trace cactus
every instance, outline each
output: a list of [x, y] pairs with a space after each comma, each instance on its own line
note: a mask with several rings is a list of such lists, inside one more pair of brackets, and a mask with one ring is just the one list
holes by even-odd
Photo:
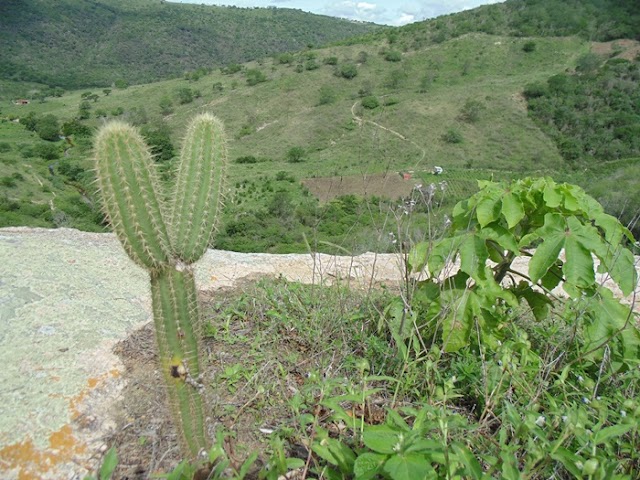
[[105, 214], [130, 258], [149, 272], [155, 330], [161, 368], [168, 392], [169, 401], [186, 455], [194, 458], [208, 447], [203, 399], [203, 386], [200, 382], [201, 367], [199, 358], [200, 318], [192, 266], [206, 251], [220, 215], [227, 158], [223, 125], [212, 114], [202, 114], [195, 117], [188, 127], [181, 154], [178, 175], [171, 205], [165, 205], [154, 163], [148, 148], [136, 129], [122, 122], [112, 122], [102, 127], [96, 137], [94, 148], [97, 180]]

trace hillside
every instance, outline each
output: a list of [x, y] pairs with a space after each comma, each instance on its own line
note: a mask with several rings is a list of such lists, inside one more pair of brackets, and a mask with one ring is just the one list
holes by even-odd
[[588, 41], [607, 41], [624, 38], [640, 39], [640, 11], [637, 0], [508, 0], [501, 3], [486, 5], [473, 9], [403, 26], [398, 29], [377, 32], [355, 40], [361, 42], [386, 37], [402, 49], [418, 49], [467, 34], [474, 33], [522, 37], [546, 37], [577, 36]]
[[[300, 252], [309, 249], [330, 252], [394, 251], [398, 237], [419, 238], [427, 230], [436, 235], [454, 204], [477, 190], [477, 179], [509, 180], [530, 175], [549, 175], [559, 180], [580, 184], [638, 233], [637, 215], [640, 210], [640, 178], [634, 132], [638, 125], [635, 102], [625, 101], [623, 110], [606, 107], [585, 118], [625, 120], [624, 129], [604, 128], [601, 143], [624, 132], [613, 155], [591, 157], [589, 149], [578, 151], [578, 158], [569, 157], [562, 141], [590, 137], [589, 130], [567, 130], [562, 123], [558, 135], [552, 122], [535, 117], [530, 96], [532, 86], [550, 93], [560, 77], [572, 85], [601, 85], [590, 98], [570, 94], [550, 100], [559, 111], [578, 110], [576, 98], [586, 105], [610, 105], [606, 97], [637, 98], [638, 42], [593, 43], [580, 37], [524, 37], [472, 33], [404, 52], [400, 41], [385, 35], [365, 42], [285, 53], [240, 65], [190, 74], [162, 82], [118, 88], [76, 90], [23, 105], [3, 104], [4, 123], [0, 123], [1, 172], [0, 225], [63, 226], [95, 231], [105, 230], [93, 196], [90, 150], [92, 130], [107, 120], [120, 118], [139, 126], [155, 152], [166, 182], [172, 182], [172, 166], [187, 119], [195, 112], [212, 111], [224, 121], [229, 138], [231, 165], [225, 217], [215, 246], [237, 251]], [[425, 191], [432, 183], [439, 193], [432, 204], [424, 205]], [[68, 142], [41, 139], [57, 129], [69, 137]], [[445, 169], [437, 178], [431, 173], [436, 165]], [[581, 70], [590, 63], [588, 74]]]
[[182, 75], [185, 71], [244, 62], [280, 52], [299, 50], [311, 45], [319, 45], [371, 31], [376, 25], [349, 21], [287, 9], [257, 9], [195, 5], [143, 0], [128, 1], [108, 0], [44, 0], [40, 1], [4, 0], [0, 4], [0, 79], [24, 82], [36, 82], [52, 87], [75, 88], [92, 85], [108, 86], [115, 82], [144, 83]]

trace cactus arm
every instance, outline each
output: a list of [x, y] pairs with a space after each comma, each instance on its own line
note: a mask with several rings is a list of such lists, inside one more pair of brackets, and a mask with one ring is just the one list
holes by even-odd
[[227, 166], [226, 142], [223, 125], [215, 116], [206, 113], [196, 116], [188, 127], [181, 153], [181, 158], [174, 196], [174, 204], [170, 223], [173, 249], [179, 258], [185, 262], [190, 263], [197, 261], [203, 254], [208, 246], [212, 234], [221, 215], [225, 173]]
[[112, 122], [101, 129], [96, 138], [94, 151], [97, 179], [105, 213], [127, 253], [137, 264], [150, 269], [156, 269], [170, 262], [171, 256], [167, 231], [162, 215], [162, 206], [156, 192], [158, 188], [158, 181], [153, 161], [148, 148], [139, 134], [133, 127], [121, 122]]
[[201, 391], [203, 387], [199, 382], [200, 368], [198, 353], [198, 344], [200, 319], [194, 278], [190, 269], [179, 270], [169, 267], [151, 274], [152, 303], [161, 370], [168, 390], [170, 407], [180, 432], [181, 442], [194, 458], [208, 446], [204, 426], [204, 407]]

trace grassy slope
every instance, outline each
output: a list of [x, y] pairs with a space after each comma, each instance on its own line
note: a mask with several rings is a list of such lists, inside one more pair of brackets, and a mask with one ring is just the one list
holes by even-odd
[[[299, 179], [304, 177], [362, 174], [407, 170], [430, 170], [435, 164], [460, 173], [449, 178], [464, 178], [473, 185], [474, 169], [502, 170], [508, 176], [562, 169], [563, 162], [554, 145], [529, 119], [519, 94], [525, 84], [533, 80], [543, 80], [572, 66], [576, 58], [588, 49], [588, 44], [576, 38], [537, 39], [538, 48], [532, 53], [522, 52], [523, 39], [472, 34], [435, 46], [403, 54], [401, 62], [388, 62], [379, 53], [387, 43], [328, 48], [316, 51], [318, 65], [326, 57], [337, 56], [342, 64], [365, 50], [368, 54], [367, 62], [358, 66], [358, 76], [351, 80], [335, 77], [332, 66], [324, 65], [315, 70], [297, 73], [292, 65], [282, 65], [272, 59], [246, 65], [262, 69], [269, 81], [252, 87], [247, 85], [243, 73], [224, 75], [217, 71], [194, 82], [178, 79], [114, 90], [107, 97], [97, 88], [100, 98], [91, 108], [110, 111], [119, 106], [125, 109], [125, 120], [134, 109], [144, 108], [150, 119], [161, 119], [159, 100], [166, 95], [175, 99], [174, 113], [162, 119], [172, 128], [174, 144], [178, 144], [187, 118], [196, 111], [210, 110], [223, 119], [229, 132], [231, 158], [252, 154], [267, 161], [251, 165], [232, 164], [231, 183], [284, 171]], [[20, 116], [31, 110], [39, 114], [52, 113], [64, 120], [76, 116], [83, 89], [27, 106], [3, 105], [4, 114]], [[32, 159], [39, 165], [44, 183], [56, 180], [58, 184], [42, 187], [26, 175], [23, 187], [3, 190], [12, 200], [50, 201], [61, 181], [47, 177], [47, 161]], [[366, 84], [379, 99], [394, 97], [398, 103], [371, 111], [360, 108], [357, 91]], [[458, 120], [461, 107], [469, 99], [479, 100], [485, 107], [476, 123], [470, 124]], [[189, 104], [178, 106], [175, 100], [177, 90], [184, 86], [202, 91], [202, 97]], [[286, 151], [293, 146], [303, 146], [308, 153], [302, 163], [287, 163]], [[334, 90], [336, 101], [328, 105], [318, 105], [319, 87], [327, 84]], [[78, 148], [70, 150], [68, 160], [90, 169], [88, 155]], [[440, 138], [450, 128], [456, 128], [465, 139], [459, 145], [448, 144]], [[407, 76], [396, 89], [386, 86], [391, 73], [401, 69]], [[359, 125], [352, 119], [352, 107], [358, 115], [401, 134], [405, 139], [370, 123]], [[2, 171], [25, 168], [15, 145], [12, 152], [17, 162], [13, 167], [0, 164]], [[425, 93], [419, 93], [419, 84], [426, 73], [436, 76]], [[0, 127], [23, 135], [20, 127], [4, 123]], [[242, 138], [237, 136], [246, 124], [255, 132]], [[212, 84], [223, 83], [223, 92], [213, 92]], [[93, 117], [88, 123], [96, 126], [104, 120]], [[25, 141], [16, 136], [14, 145]]]
[[35, 82], [69, 88], [87, 85], [109, 85], [116, 80], [123, 79], [133, 83], [142, 83], [180, 75], [187, 70], [249, 60], [278, 52], [298, 50], [310, 44], [319, 45], [370, 31], [378, 27], [372, 24], [359, 23], [287, 9], [249, 9], [181, 4], [143, 0], [128, 1], [48, 0], [25, 2], [18, 0], [4, 0], [0, 5], [0, 43], [4, 44], [0, 56], [0, 78]]

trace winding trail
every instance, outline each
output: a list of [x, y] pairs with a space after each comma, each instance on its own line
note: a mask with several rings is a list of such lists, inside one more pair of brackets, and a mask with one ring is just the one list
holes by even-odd
[[360, 101], [356, 101], [351, 108], [351, 113], [353, 118], [359, 126], [361, 126], [366, 123], [378, 128], [386, 131], [396, 136], [402, 140], [408, 142], [417, 148], [421, 153], [421, 158], [417, 161], [415, 169], [417, 169], [417, 167], [426, 157], [426, 149], [412, 140], [410, 140], [399, 132], [395, 130], [391, 129], [371, 120], [367, 120], [361, 117], [356, 114], [355, 109], [359, 102]]

